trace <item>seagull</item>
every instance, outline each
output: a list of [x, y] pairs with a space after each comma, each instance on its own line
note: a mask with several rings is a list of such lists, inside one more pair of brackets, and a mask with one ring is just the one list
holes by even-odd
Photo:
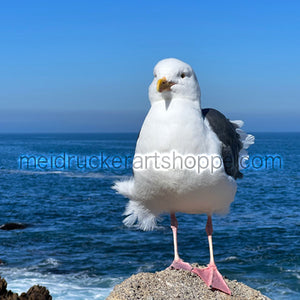
[[[241, 129], [243, 121], [230, 121], [218, 110], [210, 108], [202, 109], [200, 104], [201, 94], [197, 78], [191, 66], [175, 58], [168, 58], [158, 62], [154, 69], [154, 78], [149, 87], [149, 99], [151, 103], [151, 107], [144, 121], [137, 140], [135, 154], [133, 161], [133, 176], [128, 179], [115, 182], [113, 188], [119, 193], [129, 199], [125, 212], [126, 217], [123, 222], [127, 226], [135, 226], [143, 230], [153, 230], [157, 225], [157, 217], [164, 212], [170, 214], [174, 248], [174, 259], [170, 268], [187, 270], [196, 274], [205, 282], [208, 287], [222, 291], [230, 296], [231, 292], [217, 268], [214, 260], [212, 236], [213, 230], [212, 215], [227, 213], [236, 193], [237, 188], [236, 179], [244, 177], [240, 171], [241, 161], [248, 158], [246, 150], [254, 141], [254, 137]], [[182, 260], [179, 256], [177, 238], [178, 222], [176, 216], [177, 212], [192, 214], [207, 214], [206, 231], [208, 238], [210, 261], [206, 268], [197, 268]]]

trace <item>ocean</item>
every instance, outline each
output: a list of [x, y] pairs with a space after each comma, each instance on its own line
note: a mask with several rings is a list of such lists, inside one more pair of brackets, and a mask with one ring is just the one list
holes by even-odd
[[[110, 189], [114, 181], [132, 175], [131, 166], [137, 134], [1, 134], [0, 139], [0, 225], [9, 222], [18, 222], [28, 225], [24, 230], [0, 231], [0, 275], [8, 281], [8, 289], [21, 293], [34, 284], [46, 285], [54, 299], [105, 299], [114, 286], [133, 274], [140, 272], [152, 272], [164, 269], [171, 264], [173, 257], [172, 238], [169, 215], [163, 215], [157, 230], [149, 232], [126, 228], [122, 223], [123, 213], [127, 200]], [[244, 171], [244, 178], [238, 181], [238, 192], [228, 215], [213, 217], [214, 231], [213, 239], [216, 263], [221, 273], [230, 279], [235, 279], [259, 290], [272, 299], [300, 299], [300, 214], [299, 203], [300, 133], [255, 133], [256, 140], [249, 150], [250, 160]], [[185, 261], [206, 264], [210, 261], [205, 230], [206, 215], [178, 214], [179, 228], [179, 252]]]

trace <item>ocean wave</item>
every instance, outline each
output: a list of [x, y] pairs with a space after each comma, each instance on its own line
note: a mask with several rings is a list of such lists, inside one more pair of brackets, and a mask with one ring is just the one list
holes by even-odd
[[45, 266], [56, 267], [61, 264], [60, 263], [58, 260], [57, 260], [53, 258], [49, 258], [39, 264], [39, 266]]
[[226, 257], [223, 261], [234, 261], [238, 260], [238, 257], [236, 256], [228, 256], [230, 257]]
[[1, 169], [0, 172], [1, 173], [18, 174], [31, 175], [35, 174], [42, 175], [57, 174], [61, 174], [65, 172], [63, 171], [57, 171], [59, 170], [53, 171], [41, 171], [31, 170], [13, 169]]
[[45, 171], [29, 170], [25, 170], [17, 169], [19, 170], [13, 169], [2, 169], [1, 168], [0, 173], [16, 174], [29, 175], [60, 175], [65, 177], [78, 178], [104, 178], [119, 179], [123, 178], [123, 176], [114, 174], [93, 172], [81, 172], [61, 171], [56, 170], [54, 171]]
[[[1, 277], [5, 278], [8, 284], [8, 289], [9, 289], [17, 293], [21, 293], [26, 291], [33, 285], [37, 284], [45, 286], [49, 289], [50, 293], [55, 300], [69, 300], [100, 299], [98, 300], [106, 299], [109, 294], [112, 290], [114, 286], [124, 280], [124, 278], [102, 277], [89, 275], [87, 272], [82, 272], [70, 274], [63, 274], [41, 273], [25, 268], [17, 268], [5, 267], [1, 266]], [[44, 262], [51, 265], [59, 263], [54, 259], [50, 259]]]
[[278, 282], [274, 282], [267, 284], [258, 286], [257, 289], [261, 291], [265, 295], [267, 290], [267, 296], [271, 298], [271, 299], [278, 300], [295, 299], [299, 299], [299, 294], [298, 292], [291, 289], [285, 285]]

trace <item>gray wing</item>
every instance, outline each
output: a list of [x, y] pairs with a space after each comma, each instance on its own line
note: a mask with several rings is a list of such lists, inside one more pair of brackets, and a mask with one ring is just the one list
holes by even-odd
[[239, 153], [243, 146], [241, 141], [240, 136], [236, 131], [237, 125], [233, 123], [228, 119], [220, 112], [214, 109], [208, 108], [202, 110], [203, 118], [208, 120], [210, 126], [217, 136], [222, 143], [222, 157], [225, 170], [226, 173], [231, 176], [235, 179], [244, 177], [243, 175], [239, 170]]

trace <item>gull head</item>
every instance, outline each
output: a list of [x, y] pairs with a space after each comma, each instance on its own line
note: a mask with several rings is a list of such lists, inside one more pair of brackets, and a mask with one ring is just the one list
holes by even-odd
[[195, 74], [191, 66], [177, 59], [173, 58], [170, 58], [159, 61], [155, 67], [153, 72], [154, 78], [152, 82], [149, 87], [149, 97], [151, 104], [158, 101], [169, 101], [175, 99], [184, 99], [199, 102], [201, 93], [199, 85]]

